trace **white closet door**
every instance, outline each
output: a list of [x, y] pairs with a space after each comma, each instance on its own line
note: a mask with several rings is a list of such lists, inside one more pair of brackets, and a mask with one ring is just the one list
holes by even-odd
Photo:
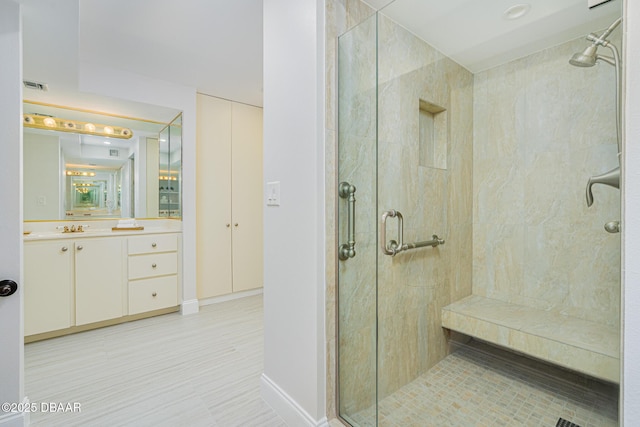
[[233, 237], [232, 241], [233, 283], [233, 291], [235, 292], [262, 287], [263, 283], [263, 162], [262, 133], [262, 109], [242, 104], [232, 103], [232, 197]]
[[196, 161], [197, 193], [196, 207], [197, 211], [197, 298], [202, 299], [232, 293], [231, 248], [232, 221], [231, 214], [231, 102], [200, 94], [197, 97], [197, 157]]

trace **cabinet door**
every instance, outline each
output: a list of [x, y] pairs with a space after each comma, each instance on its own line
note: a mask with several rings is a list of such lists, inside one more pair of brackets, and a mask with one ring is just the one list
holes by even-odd
[[67, 328], [73, 325], [73, 285], [72, 262], [73, 242], [57, 241], [53, 242], [29, 242], [24, 245], [24, 335], [27, 336]]
[[262, 109], [242, 104], [232, 103], [232, 199], [233, 235], [232, 239], [233, 269], [233, 291], [235, 292], [262, 287], [263, 283], [263, 169], [262, 118]]
[[196, 183], [197, 197], [196, 206], [197, 216], [196, 220], [197, 228], [197, 294], [199, 299], [232, 293], [231, 256], [231, 107], [232, 102], [199, 94], [197, 98]]
[[124, 273], [123, 244], [124, 238], [109, 237], [102, 239], [84, 239], [75, 242], [75, 269], [76, 291], [76, 326], [120, 317], [125, 313], [124, 307], [124, 288], [127, 282]]

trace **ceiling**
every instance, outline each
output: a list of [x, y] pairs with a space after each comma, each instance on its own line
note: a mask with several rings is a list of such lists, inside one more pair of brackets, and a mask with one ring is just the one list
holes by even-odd
[[[158, 80], [193, 88], [199, 92], [258, 106], [262, 106], [262, 0], [23, 0], [23, 72], [26, 79], [49, 83], [49, 92], [24, 91], [24, 99], [68, 105], [167, 122], [178, 113], [170, 109], [100, 97], [78, 91], [80, 64], [102, 65]], [[603, 28], [620, 15], [622, 0], [614, 0], [589, 11], [585, 0], [394, 0], [383, 12], [474, 73]], [[503, 19], [503, 11], [520, 1], [532, 4], [530, 12], [518, 20]], [[389, 0], [369, 0], [380, 8]]]
[[262, 0], [22, 0], [23, 24], [23, 74], [25, 79], [48, 83], [49, 92], [40, 92], [24, 89], [24, 99], [72, 106], [167, 122], [176, 116], [177, 112], [169, 109], [105, 98], [79, 91], [79, 70], [83, 62], [120, 70], [149, 78], [192, 88], [199, 92], [258, 106], [262, 106]]
[[[587, 0], [396, 0], [381, 11], [466, 68], [475, 73], [568, 41], [605, 28], [622, 15], [622, 0], [614, 0], [589, 10]], [[530, 12], [518, 19], [510, 20], [505, 18], [504, 13], [507, 9], [518, 4], [530, 5]]]

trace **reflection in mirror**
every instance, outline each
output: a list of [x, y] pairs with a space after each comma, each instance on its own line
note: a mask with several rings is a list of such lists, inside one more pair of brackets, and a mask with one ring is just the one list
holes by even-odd
[[179, 114], [168, 126], [161, 131], [159, 136], [160, 156], [159, 193], [160, 193], [159, 208], [159, 217], [181, 217], [181, 166], [182, 114]]
[[[180, 217], [180, 179], [181, 127], [178, 120], [170, 124], [83, 111], [24, 101], [24, 220], [47, 220], [132, 217], [144, 218], [165, 217]], [[164, 213], [159, 188], [174, 188], [176, 194], [166, 193], [166, 200], [170, 202]], [[105, 133], [91, 132], [96, 128], [109, 131], [105, 126], [116, 129], [119, 134], [124, 127], [126, 134], [112, 137]], [[54, 117], [61, 126], [49, 128], [42, 118]], [[173, 184], [162, 185], [162, 177], [171, 177]], [[164, 153], [159, 139], [167, 139]], [[165, 133], [166, 137], [160, 137], [161, 131]]]

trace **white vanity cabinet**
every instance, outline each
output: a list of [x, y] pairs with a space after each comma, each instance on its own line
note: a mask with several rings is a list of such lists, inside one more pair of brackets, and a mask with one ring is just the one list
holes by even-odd
[[67, 328], [74, 324], [73, 265], [73, 242], [61, 241], [37, 241], [24, 244], [24, 332], [25, 336], [37, 334]]
[[128, 238], [128, 288], [129, 310], [128, 314], [132, 315], [178, 305], [178, 240], [176, 234], [164, 234], [133, 237]]
[[118, 318], [126, 314], [125, 281], [123, 259], [125, 239], [121, 237], [109, 237], [94, 239], [79, 239], [74, 242], [75, 264], [76, 326]]
[[181, 240], [180, 233], [169, 232], [149, 233], [135, 235], [114, 233], [109, 230], [87, 236], [42, 237], [25, 239], [24, 250], [24, 279], [25, 333], [28, 342], [174, 311], [179, 302], [181, 265], [179, 256]]
[[123, 265], [125, 240], [119, 237], [84, 239], [62, 239], [25, 242], [24, 248], [24, 274], [25, 336], [44, 333], [121, 317], [126, 313], [126, 300], [123, 293], [126, 284]]

